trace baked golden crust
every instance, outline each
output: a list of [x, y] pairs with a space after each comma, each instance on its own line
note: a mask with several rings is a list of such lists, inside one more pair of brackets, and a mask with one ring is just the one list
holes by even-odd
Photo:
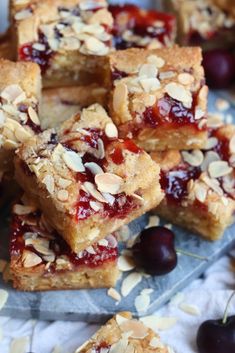
[[50, 227], [42, 213], [34, 206], [32, 202], [29, 202], [24, 194], [22, 202], [14, 204], [12, 214], [10, 249], [11, 249], [11, 261], [10, 265], [14, 287], [21, 290], [27, 290], [31, 291], [38, 290], [67, 289], [97, 288], [114, 286], [118, 277], [117, 260], [118, 253], [116, 238], [111, 235], [96, 244], [77, 254], [73, 253], [69, 247], [58, 234]]
[[36, 137], [31, 138], [28, 142], [20, 147], [15, 161], [16, 177], [23, 189], [36, 200], [38, 205], [44, 212], [48, 220], [53, 226], [64, 238], [75, 252], [86, 248], [93, 243], [116, 230], [122, 225], [131, 221], [157, 205], [163, 197], [159, 183], [159, 167], [144, 151], [140, 149], [130, 140], [118, 140], [117, 135], [117, 129], [102, 107], [96, 104], [84, 109], [82, 113], [66, 121], [58, 131], [48, 130]]
[[13, 60], [14, 58], [14, 51], [12, 47], [10, 33], [10, 31], [8, 31], [1, 35], [0, 36], [0, 59], [4, 59]]
[[[220, 0], [166, 0], [164, 3], [167, 9], [172, 11], [176, 14], [178, 25], [178, 41], [183, 45], [190, 45], [190, 43], [194, 44], [195, 39], [195, 35], [203, 49], [209, 49], [218, 47], [231, 46], [233, 43], [235, 23], [235, 19], [231, 16], [232, 12], [222, 11], [227, 8], [219, 5]], [[222, 0], [221, 3], [225, 1]]]
[[81, 84], [88, 84], [100, 78], [104, 63], [104, 59], [111, 47], [111, 36], [110, 32], [113, 22], [112, 16], [107, 9], [107, 4], [105, 0], [99, 0], [95, 2], [89, 2], [81, 0], [57, 0], [55, 1], [48, 0], [44, 1], [32, 1], [26, 4], [25, 8], [19, 8], [12, 6], [12, 23], [13, 31], [16, 35], [17, 51], [19, 60], [35, 61], [40, 63], [43, 74], [43, 82], [45, 87], [55, 87], [69, 85], [79, 82]]
[[69, 118], [73, 116], [83, 108], [88, 106], [94, 103], [98, 103], [105, 107], [106, 101], [106, 97], [107, 91], [103, 88], [95, 84], [86, 86], [82, 86], [66, 87], [46, 89], [42, 91], [42, 103], [40, 113], [40, 117], [42, 129], [53, 128], [59, 126], [63, 122]]
[[165, 198], [157, 208], [156, 212], [171, 222], [187, 228], [200, 234], [211, 241], [220, 238], [226, 228], [234, 222], [235, 200], [235, 150], [234, 146], [235, 138], [235, 126], [230, 125], [212, 129], [208, 141], [207, 146], [203, 151], [195, 150], [191, 152], [168, 151], [161, 153], [153, 153], [152, 158], [161, 165], [162, 169], [161, 182], [162, 187], [166, 194]]
[[112, 349], [116, 349], [117, 352], [124, 352], [127, 348], [129, 352], [143, 353], [170, 353], [170, 348], [167, 348], [160, 340], [159, 336], [150, 329], [145, 326], [142, 322], [132, 318], [131, 312], [123, 312], [118, 314], [110, 320], [96, 332], [90, 340], [84, 343], [81, 347], [77, 349], [75, 353], [84, 353], [101, 352], [108, 353]]
[[189, 149], [203, 147], [207, 140], [206, 123], [207, 88], [204, 84], [204, 71], [201, 65], [202, 57], [200, 48], [181, 48], [177, 47], [171, 48], [165, 48], [152, 50], [132, 49], [120, 52], [115, 52], [109, 55], [109, 68], [106, 79], [107, 86], [110, 81], [110, 75], [113, 88], [109, 99], [110, 115], [119, 128], [121, 137], [126, 136], [134, 138], [135, 142], [148, 151], [171, 149]]
[[228, 11], [228, 13], [233, 15], [234, 16], [235, 16], [235, 12], [234, 1], [232, 0], [213, 0], [214, 3], [218, 6], [222, 8], [223, 10]]

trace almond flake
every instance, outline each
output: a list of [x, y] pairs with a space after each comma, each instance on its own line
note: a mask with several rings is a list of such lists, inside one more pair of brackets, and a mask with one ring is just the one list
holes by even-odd
[[150, 298], [148, 294], [141, 293], [140, 295], [135, 298], [135, 307], [138, 313], [141, 314], [146, 313], [150, 304]]
[[234, 136], [230, 139], [229, 146], [230, 152], [233, 154], [235, 154], [235, 135], [232, 135]]
[[132, 258], [129, 256], [125, 256], [121, 255], [120, 257], [119, 255], [118, 262], [118, 267], [120, 271], [124, 272], [129, 271], [135, 268], [135, 264], [133, 258]]
[[101, 204], [95, 201], [90, 201], [89, 204], [92, 209], [96, 212], [98, 212], [101, 208], [103, 206], [99, 205]]
[[58, 200], [62, 202], [66, 202], [68, 200], [69, 194], [67, 190], [63, 189], [58, 191], [57, 196]]
[[15, 132], [15, 136], [18, 141], [23, 143], [24, 142], [30, 138], [32, 134], [26, 129], [22, 127], [18, 127], [20, 128], [15, 129], [14, 134]]
[[195, 185], [195, 193], [196, 199], [200, 201], [202, 203], [204, 203], [206, 199], [207, 195], [207, 189], [205, 185], [200, 183], [199, 183]]
[[187, 73], [181, 73], [178, 75], [178, 79], [179, 83], [183, 84], [184, 85], [189, 85], [193, 83], [194, 82], [194, 78], [191, 74]]
[[229, 166], [228, 162], [224, 161], [213, 161], [215, 162], [211, 162], [208, 168], [209, 174], [211, 178], [218, 178], [226, 175], [231, 173], [233, 170], [233, 168]]
[[183, 302], [179, 304], [179, 308], [186, 313], [187, 313], [194, 316], [199, 316], [201, 314], [199, 309], [196, 306], [188, 304]]
[[123, 179], [120, 177], [114, 174], [110, 173], [103, 173], [101, 174], [97, 174], [95, 177], [95, 182], [99, 191], [104, 192], [106, 192], [114, 195], [120, 192], [120, 189], [123, 183]]
[[151, 64], [145, 64], [141, 66], [139, 72], [139, 77], [152, 78], [156, 78], [158, 73], [158, 71], [155, 65]]
[[206, 146], [202, 149], [207, 150], [214, 148], [218, 143], [218, 139], [215, 137], [212, 137], [208, 138], [208, 139], [206, 143]]
[[113, 106], [114, 112], [118, 113], [124, 109], [124, 107], [127, 107], [128, 103], [128, 90], [127, 85], [122, 83], [118, 83], [115, 88], [114, 90], [113, 99]]
[[164, 66], [165, 64], [164, 58], [163, 60], [162, 58], [155, 55], [150, 55], [149, 57], [148, 55], [147, 62], [154, 65], [158, 68], [160, 68]]
[[40, 122], [37, 114], [35, 110], [31, 107], [28, 108], [28, 113], [31, 120], [35, 125], [40, 125]]
[[30, 268], [36, 266], [42, 262], [41, 256], [40, 258], [37, 254], [36, 254], [30, 251], [26, 250], [24, 250], [22, 256], [22, 261], [25, 268]]
[[109, 353], [115, 353], [126, 352], [127, 347], [129, 342], [127, 338], [122, 338], [120, 339], [110, 347]]
[[201, 107], [196, 107], [195, 112], [195, 117], [194, 115], [195, 120], [198, 120], [202, 119], [205, 115], [205, 111], [200, 108]]
[[208, 168], [211, 162], [218, 161], [220, 161], [220, 157], [217, 152], [211, 151], [207, 151], [209, 152], [205, 152], [207, 153], [205, 154], [203, 163], [201, 165], [201, 170], [203, 171], [207, 171]]
[[92, 246], [90, 246], [86, 248], [86, 251], [90, 254], [95, 255], [96, 253], [96, 252]]
[[159, 217], [155, 215], [151, 215], [150, 217], [149, 215], [149, 218], [147, 226], [145, 227], [146, 229], [151, 227], [158, 226], [160, 222], [160, 221]]
[[182, 156], [185, 162], [187, 162], [189, 165], [197, 167], [201, 165], [204, 159], [204, 157], [203, 153], [199, 150], [193, 150], [192, 152], [182, 151]]
[[84, 164], [85, 167], [89, 169], [90, 172], [94, 175], [103, 173], [103, 170], [102, 169], [97, 163], [93, 162], [88, 162]]
[[119, 326], [121, 330], [125, 333], [130, 333], [130, 336], [128, 337], [135, 339], [144, 339], [148, 334], [148, 329], [141, 321], [133, 320], [124, 320]]
[[5, 99], [10, 102], [14, 102], [23, 92], [24, 94], [24, 92], [21, 87], [17, 84], [11, 84], [13, 85], [9, 85], [1, 92], [0, 96], [4, 99]]
[[0, 310], [3, 308], [7, 301], [8, 297], [9, 296], [7, 291], [2, 289], [0, 289]]
[[46, 48], [45, 44], [39, 43], [34, 43], [32, 47], [36, 50], [41, 51], [45, 51], [46, 49]]
[[107, 247], [109, 244], [107, 239], [102, 239], [98, 241], [98, 244], [101, 246]]
[[89, 37], [86, 41], [85, 39], [85, 45], [88, 50], [92, 53], [99, 55], [106, 55], [108, 53], [108, 49], [103, 42], [99, 41], [97, 38], [93, 37]]
[[67, 151], [63, 153], [62, 157], [64, 161], [68, 168], [75, 172], [84, 172], [85, 170], [85, 168], [82, 162], [81, 156], [77, 153], [73, 151]]
[[176, 73], [172, 71], [167, 71], [163, 72], [160, 72], [159, 77], [160, 80], [170, 79], [176, 76]]
[[153, 348], [164, 348], [164, 346], [160, 340], [161, 339], [157, 337], [153, 337], [149, 343], [149, 345]]
[[106, 199], [103, 196], [95, 187], [95, 185], [89, 182], [85, 182], [83, 185], [84, 188], [86, 192], [87, 192], [92, 196], [99, 201], [103, 203], [107, 203]]
[[105, 133], [108, 138], [118, 138], [118, 131], [116, 126], [112, 123], [107, 123], [105, 127]]
[[141, 77], [139, 81], [143, 89], [146, 93], [150, 93], [151, 92], [159, 89], [160, 87], [160, 81], [156, 78], [143, 78]]
[[124, 297], [125, 297], [130, 294], [131, 291], [141, 282], [142, 278], [142, 274], [135, 272], [134, 272], [130, 274], [123, 280], [121, 288], [121, 292]]
[[97, 158], [102, 159], [105, 157], [105, 153], [104, 144], [102, 140], [102, 139], [99, 138], [97, 142], [98, 144], [98, 151]]
[[176, 324], [177, 320], [177, 318], [173, 317], [163, 317], [151, 316], [147, 316], [140, 319], [144, 324], [155, 332], [158, 332], [158, 330], [167, 330], [171, 328]]
[[62, 48], [69, 51], [77, 50], [79, 49], [81, 44], [78, 38], [74, 37], [63, 37], [60, 41], [60, 48]]
[[223, 190], [221, 188], [219, 183], [217, 179], [213, 179], [209, 178], [206, 174], [202, 174], [201, 177], [201, 178], [205, 183], [207, 185], [220, 196], [223, 196]]
[[116, 289], [112, 288], [109, 288], [107, 292], [108, 296], [109, 296], [115, 300], [115, 301], [120, 302], [121, 300], [121, 296]]
[[43, 184], [45, 184], [47, 191], [51, 194], [53, 194], [55, 187], [55, 182], [53, 176], [48, 174], [49, 175], [46, 175], [42, 181]]
[[4, 125], [6, 118], [6, 117], [3, 111], [0, 110], [0, 128]]
[[171, 83], [170, 83], [165, 86], [165, 90], [168, 95], [174, 99], [181, 102], [187, 107], [191, 107], [192, 103], [192, 95], [190, 91], [186, 89], [185, 88], [185, 87], [179, 84], [173, 82]]
[[15, 204], [13, 207], [13, 211], [15, 214], [20, 216], [21, 215], [27, 215], [36, 211], [36, 207], [34, 206], [27, 206], [19, 204]]
[[19, 20], [23, 20], [28, 18], [32, 16], [32, 11], [29, 9], [25, 9], [21, 11], [20, 11], [15, 14], [14, 19], [18, 21]]
[[29, 343], [29, 341], [28, 337], [20, 337], [13, 339], [11, 342], [10, 349], [9, 353], [25, 353], [27, 351], [27, 347]]

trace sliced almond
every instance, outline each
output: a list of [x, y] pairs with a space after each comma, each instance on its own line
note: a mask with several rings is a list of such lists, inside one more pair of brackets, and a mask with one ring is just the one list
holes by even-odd
[[116, 126], [112, 123], [107, 123], [105, 127], [105, 133], [108, 138], [118, 138], [118, 131]]
[[212, 151], [208, 151], [208, 153], [207, 151], [204, 157], [203, 163], [201, 165], [201, 170], [203, 171], [207, 171], [208, 168], [211, 162], [218, 161], [220, 161], [220, 157], [217, 152]]
[[146, 313], [150, 304], [150, 296], [148, 294], [144, 294], [140, 293], [142, 294], [138, 296], [135, 298], [135, 307], [138, 313], [142, 313], [140, 314]]
[[180, 73], [178, 76], [178, 82], [184, 85], [189, 85], [193, 83], [194, 82], [194, 78], [191, 74], [187, 73]]
[[159, 89], [161, 85], [160, 86], [160, 81], [156, 78], [143, 78], [141, 77], [139, 81], [143, 89], [146, 93], [149, 93], [155, 91]]
[[139, 77], [154, 78], [156, 78], [158, 73], [158, 71], [155, 65], [151, 64], [145, 64], [141, 66], [139, 72]]
[[7, 301], [9, 295], [7, 291], [2, 289], [0, 289], [0, 310], [3, 308]]
[[16, 129], [15, 128], [14, 134], [15, 132], [15, 136], [18, 141], [23, 143], [24, 142], [26, 141], [31, 137], [32, 133], [28, 130], [25, 128], [21, 127]]
[[86, 40], [85, 41], [85, 45], [89, 52], [99, 55], [106, 55], [108, 53], [108, 49], [105, 44], [101, 41], [94, 37], [90, 37]]
[[118, 113], [124, 110], [128, 105], [128, 89], [126, 84], [122, 83], [118, 83], [115, 87], [114, 89], [113, 98], [113, 106], [114, 112]]
[[195, 120], [199, 120], [203, 118], [204, 116], [205, 118], [205, 114], [206, 114], [204, 110], [203, 111], [200, 107], [196, 107], [195, 112], [195, 117], [194, 115]]
[[100, 174], [97, 174], [95, 177], [95, 182], [99, 191], [102, 192], [109, 193], [113, 195], [114, 195], [120, 192], [121, 187], [123, 184], [123, 179], [120, 177], [114, 174], [110, 173], [104, 173]]
[[24, 92], [21, 87], [17, 84], [11, 84], [13, 85], [9, 85], [1, 92], [0, 96], [4, 99], [10, 102], [14, 102], [23, 92], [24, 94]]
[[135, 268], [136, 267], [134, 261], [132, 257], [128, 256], [121, 255], [120, 257], [119, 255], [118, 262], [118, 267], [120, 271], [124, 272], [129, 271]]
[[142, 275], [141, 274], [137, 272], [134, 272], [130, 274], [123, 280], [121, 287], [121, 294], [125, 297], [130, 294], [131, 291], [140, 283], [142, 279]]
[[153, 330], [153, 331], [158, 332], [158, 330], [166, 330], [171, 328], [176, 324], [177, 320], [177, 318], [173, 317], [163, 317], [151, 316], [147, 316], [140, 319], [145, 325]]
[[190, 91], [180, 84], [178, 84], [174, 82], [170, 83], [168, 83], [165, 87], [165, 92], [171, 97], [176, 100], [181, 102], [187, 107], [191, 107], [192, 103], [192, 95]]
[[186, 313], [187, 313], [194, 316], [198, 316], [200, 315], [200, 311], [199, 308], [194, 305], [188, 304], [184, 302], [183, 302], [179, 304], [179, 308]]
[[212, 137], [208, 138], [208, 139], [206, 143], [206, 146], [202, 149], [207, 150], [214, 148], [218, 143], [218, 139], [215, 137]]
[[24, 353], [28, 350], [27, 349], [29, 342], [29, 338], [27, 337], [17, 337], [19, 338], [14, 338], [11, 342], [9, 353]]
[[95, 185], [89, 182], [85, 182], [83, 185], [84, 188], [86, 192], [87, 192], [93, 197], [99, 201], [103, 203], [107, 203], [106, 199], [103, 196], [96, 188]]
[[40, 43], [38, 42], [39, 43], [34, 43], [32, 47], [36, 50], [41, 51], [45, 51], [46, 49], [46, 48], [45, 44]]
[[55, 189], [55, 183], [54, 178], [53, 176], [48, 174], [49, 175], [47, 175], [43, 178], [42, 183], [45, 184], [47, 190], [50, 194], [54, 194], [53, 193]]
[[232, 135], [234, 136], [230, 139], [229, 146], [230, 152], [233, 154], [235, 154], [235, 135]]
[[120, 302], [121, 300], [121, 296], [119, 292], [115, 289], [113, 288], [109, 288], [107, 292], [108, 296], [109, 296], [115, 300], [115, 301]]
[[207, 189], [205, 185], [206, 184], [199, 183], [195, 185], [195, 195], [197, 200], [198, 200], [202, 203], [204, 203], [206, 199], [207, 195]]
[[228, 162], [224, 161], [213, 161], [215, 162], [211, 162], [208, 168], [208, 171], [211, 178], [217, 178], [230, 174], [233, 170], [233, 168], [229, 166]]
[[22, 256], [23, 266], [26, 268], [30, 268], [36, 266], [41, 263], [42, 263], [42, 259], [36, 254], [30, 251], [26, 250], [24, 250]]
[[125, 333], [130, 333], [130, 336], [128, 337], [135, 339], [143, 339], [148, 335], [149, 331], [147, 327], [140, 321], [134, 320], [126, 320], [122, 322], [119, 327]]
[[64, 189], [60, 190], [59, 190], [57, 194], [57, 197], [59, 201], [64, 202], [68, 201], [69, 195], [68, 191]]
[[6, 120], [6, 116], [4, 112], [0, 110], [0, 128], [3, 126]]
[[101, 204], [95, 201], [90, 201], [89, 204], [92, 209], [96, 212], [98, 212], [101, 208], [102, 207]]
[[89, 170], [93, 175], [100, 174], [104, 173], [102, 169], [97, 163], [93, 162], [88, 162], [84, 164], [85, 167], [89, 169]]
[[34, 206], [28, 206], [19, 204], [15, 204], [13, 207], [13, 213], [15, 213], [15, 214], [20, 216], [21, 215], [27, 215], [36, 211], [36, 207]]
[[67, 151], [63, 153], [62, 157], [64, 161], [68, 168], [75, 172], [84, 172], [85, 170], [85, 168], [82, 161], [81, 156], [77, 153], [73, 151]]
[[197, 167], [201, 165], [203, 161], [204, 157], [203, 153], [199, 150], [193, 150], [192, 152], [182, 151], [182, 156], [185, 162], [187, 162], [189, 165]]
[[164, 66], [165, 64], [165, 60], [160, 57], [159, 57], [155, 55], [150, 55], [149, 57], [148, 55], [147, 62], [154, 65], [158, 68], [160, 68]]
[[37, 114], [35, 110], [31, 107], [28, 108], [28, 113], [31, 120], [35, 125], [40, 125], [40, 122]]

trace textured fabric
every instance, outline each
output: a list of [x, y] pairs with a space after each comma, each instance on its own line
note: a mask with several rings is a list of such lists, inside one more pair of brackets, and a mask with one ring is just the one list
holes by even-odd
[[[235, 278], [234, 274], [231, 270], [230, 260], [229, 255], [221, 259], [210, 268], [207, 271], [203, 277], [193, 282], [189, 287], [185, 289], [182, 295], [178, 296], [184, 304], [193, 305], [201, 313], [195, 317], [180, 309], [176, 299], [174, 300], [155, 314], [158, 316], [177, 318], [177, 322], [174, 326], [167, 330], [159, 332], [163, 341], [174, 348], [175, 353], [196, 353], [195, 339], [198, 327], [200, 323], [207, 319], [222, 317], [227, 300], [235, 288]], [[3, 332], [3, 338], [0, 344], [0, 353], [24, 353], [28, 352], [39, 353], [73, 353], [76, 348], [86, 340], [100, 327], [96, 325], [91, 325], [81, 322], [61, 322], [63, 321], [51, 322], [36, 321], [30, 320], [26, 321], [13, 319], [2, 317], [0, 320], [0, 327]], [[29, 337], [29, 343], [32, 336], [32, 349], [29, 344], [24, 351], [10, 351], [10, 347], [12, 340], [17, 337]], [[235, 314], [235, 298], [230, 307], [230, 314]]]

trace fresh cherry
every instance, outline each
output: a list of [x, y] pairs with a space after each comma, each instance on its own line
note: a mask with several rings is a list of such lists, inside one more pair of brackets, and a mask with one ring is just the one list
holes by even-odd
[[203, 58], [203, 66], [204, 66], [207, 83], [211, 88], [219, 89], [228, 88], [235, 79], [235, 66], [233, 54], [226, 50], [222, 50], [216, 49], [204, 53]]
[[216, 320], [208, 320], [202, 323], [198, 330], [197, 337], [197, 344], [199, 353], [235, 353], [235, 315], [233, 316], [227, 317], [227, 313], [229, 304], [234, 294], [233, 294], [228, 302], [225, 312], [224, 318]]
[[133, 251], [137, 264], [144, 268], [146, 272], [152, 275], [158, 275], [158, 276], [166, 274], [172, 271], [176, 267], [177, 263], [177, 256], [176, 251], [174, 247], [174, 233], [170, 230], [164, 227], [157, 226], [159, 227], [151, 227], [146, 229], [142, 231], [140, 237], [140, 241], [134, 246]]

